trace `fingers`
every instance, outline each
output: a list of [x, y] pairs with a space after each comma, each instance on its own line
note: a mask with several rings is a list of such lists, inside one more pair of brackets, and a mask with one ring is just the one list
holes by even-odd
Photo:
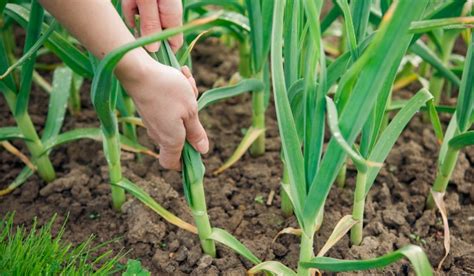
[[136, 13], [137, 15], [138, 10], [137, 9], [137, 5], [135, 0], [122, 0], [122, 11], [125, 18], [126, 22], [130, 28], [134, 28], [135, 26], [135, 22], [134, 17]]
[[167, 169], [176, 170], [180, 170], [181, 168], [181, 154], [184, 144], [179, 145], [175, 146], [170, 146], [162, 145], [163, 144], [159, 145], [160, 149], [159, 161], [161, 166]]
[[181, 166], [181, 155], [184, 144], [185, 138], [185, 129], [181, 119], [177, 122], [173, 122], [159, 130], [152, 128], [148, 128], [148, 134], [156, 143], [159, 147], [159, 161], [161, 166], [167, 169], [180, 170]]
[[186, 119], [184, 123], [186, 130], [186, 137], [189, 143], [199, 152], [203, 154], [207, 153], [209, 149], [209, 143], [207, 135], [202, 125], [199, 120], [197, 113], [197, 108], [196, 111], [192, 112], [192, 116]]
[[[162, 31], [162, 26], [158, 12], [158, 5], [156, 0], [135, 0], [137, 4], [140, 17], [140, 28], [142, 36], [146, 36], [158, 32]], [[146, 46], [146, 49], [151, 52], [155, 52], [158, 51], [160, 45], [159, 42], [156, 42]]]
[[[183, 10], [181, 0], [159, 0], [158, 7], [162, 26], [164, 29], [168, 28], [172, 28], [182, 26], [182, 16]], [[183, 44], [183, 35], [179, 34], [170, 38], [169, 41], [171, 48], [175, 53]]]
[[181, 69], [181, 71], [185, 77], [186, 77], [192, 88], [196, 98], [198, 97], [199, 93], [195, 80], [193, 77], [191, 72], [188, 66], [183, 66]]

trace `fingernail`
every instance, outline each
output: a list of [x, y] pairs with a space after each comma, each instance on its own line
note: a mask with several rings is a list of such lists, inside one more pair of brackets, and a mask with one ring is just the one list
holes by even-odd
[[204, 154], [207, 153], [209, 149], [209, 145], [207, 140], [203, 138], [203, 139], [200, 140], [197, 144], [197, 149], [200, 153]]
[[191, 71], [190, 71], [189, 67], [185, 65], [185, 66], [182, 67], [182, 71], [185, 76], [189, 78], [192, 77]]

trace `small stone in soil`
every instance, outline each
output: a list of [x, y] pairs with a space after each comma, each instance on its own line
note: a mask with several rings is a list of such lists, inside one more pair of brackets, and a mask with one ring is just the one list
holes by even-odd
[[188, 253], [188, 249], [185, 247], [183, 246], [178, 249], [178, 250], [173, 256], [173, 257], [176, 261], [180, 262], [184, 261], [187, 257]]
[[279, 257], [282, 257], [286, 255], [289, 249], [280, 243], [276, 242], [272, 244], [272, 249], [274, 254]]
[[406, 219], [405, 218], [398, 210], [384, 210], [382, 213], [382, 218], [385, 224], [392, 227], [398, 227], [403, 225], [406, 223]]
[[196, 246], [192, 247], [188, 254], [186, 262], [189, 266], [194, 266], [201, 256], [202, 254], [200, 245], [194, 245]]
[[199, 260], [198, 264], [198, 268], [202, 268], [201, 269], [209, 267], [212, 263], [213, 259], [211, 256], [207, 255], [203, 255]]

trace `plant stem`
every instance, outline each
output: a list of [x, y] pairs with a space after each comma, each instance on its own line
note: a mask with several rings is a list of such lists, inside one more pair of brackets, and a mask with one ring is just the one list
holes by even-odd
[[77, 79], [81, 78], [75, 72], [73, 75], [73, 79], [70, 92], [69, 103], [69, 109], [72, 114], [77, 115], [80, 113], [81, 109], [80, 88], [81, 86], [77, 83], [76, 79]]
[[251, 77], [250, 54], [250, 46], [248, 41], [246, 39], [246, 41], [239, 44], [239, 54], [240, 58], [239, 67], [239, 73], [243, 78], [247, 78]]
[[[459, 153], [459, 150], [455, 150], [448, 146], [448, 149], [444, 161], [438, 168], [437, 176], [433, 186], [432, 190], [436, 192], [445, 192], [446, 189], [452, 174], [456, 165]], [[427, 204], [427, 208], [432, 209], [435, 205], [434, 200], [430, 192], [428, 197]]]
[[204, 252], [212, 257], [216, 257], [216, 251], [215, 244], [213, 240], [208, 239], [212, 232], [212, 230], [207, 212], [205, 197], [204, 188], [202, 181], [199, 183], [194, 183], [190, 184], [191, 190], [190, 196], [193, 203], [192, 208], [192, 214], [195, 221], [202, 248]]
[[[303, 232], [301, 236], [300, 248], [299, 263], [304, 262], [309, 262], [314, 255], [313, 247], [313, 243], [314, 235], [308, 237], [304, 231]], [[297, 275], [301, 276], [305, 276], [310, 275], [309, 269], [298, 266], [297, 271]]]
[[[120, 146], [118, 132], [115, 136], [107, 137], [104, 141], [104, 145], [105, 153], [109, 168], [109, 175], [111, 183], [114, 184], [119, 183], [122, 179], [122, 174], [120, 158]], [[121, 207], [125, 201], [125, 193], [123, 189], [113, 185], [111, 186], [112, 206], [117, 211], [121, 211]]]
[[[136, 127], [134, 124], [128, 123], [123, 123], [122, 128], [123, 126], [123, 132], [126, 137], [135, 142], [138, 142], [138, 139], [136, 131]], [[127, 111], [126, 117], [127, 116], [134, 116], [135, 114], [135, 107], [133, 102], [131, 98], [125, 93], [123, 93], [123, 99], [125, 107]]]
[[336, 179], [336, 183], [337, 187], [342, 188], [344, 188], [346, 179], [346, 176], [347, 166], [346, 161], [341, 168], [338, 174]]
[[[319, 230], [322, 225], [324, 217], [324, 208], [321, 208], [317, 215], [315, 225], [315, 230], [316, 232], [319, 231]], [[324, 204], [323, 205], [324, 207]]]
[[25, 141], [25, 143], [32, 156], [33, 161], [37, 167], [38, 173], [43, 180], [47, 182], [50, 182], [56, 178], [55, 172], [51, 162], [47, 154], [43, 154], [44, 152], [44, 147], [41, 141], [27, 112], [21, 114], [15, 115], [16, 96], [13, 92], [6, 91], [4, 94], [7, 102], [13, 114], [18, 127], [21, 131], [25, 137], [29, 139], [29, 141]]
[[[252, 94], [252, 127], [259, 129], [265, 129], [265, 94], [263, 89], [259, 91], [254, 91]], [[255, 141], [250, 148], [250, 152], [252, 156], [259, 156], [265, 153], [265, 132], [263, 132]], [[262, 80], [263, 83], [263, 70], [256, 74], [257, 79]]]
[[288, 195], [283, 187], [285, 185], [290, 185], [289, 182], [289, 178], [288, 171], [285, 165], [283, 163], [283, 174], [281, 182], [280, 194], [281, 202], [281, 208], [282, 212], [285, 217], [290, 217], [293, 213], [293, 207], [290, 199]]
[[[448, 66], [449, 64], [449, 59], [457, 37], [457, 35], [450, 34], [445, 32], [442, 40], [443, 52], [440, 54], [443, 65]], [[434, 102], [436, 106], [440, 103], [442, 95], [441, 95], [445, 82], [445, 78], [437, 75], [433, 75], [430, 82], [430, 91], [434, 97]]]
[[365, 172], [358, 171], [356, 181], [356, 185], [354, 197], [353, 211], [352, 215], [353, 219], [358, 222], [352, 227], [350, 237], [351, 235], [351, 241], [353, 245], [360, 245], [362, 239], [363, 225], [363, 221], [365, 201], [365, 189], [367, 178], [367, 173]]

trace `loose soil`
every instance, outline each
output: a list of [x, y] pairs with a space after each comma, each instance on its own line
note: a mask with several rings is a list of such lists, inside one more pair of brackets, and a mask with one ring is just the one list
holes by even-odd
[[[130, 195], [120, 214], [111, 209], [106, 162], [99, 142], [84, 140], [56, 148], [51, 155], [58, 174], [58, 179], [47, 185], [35, 175], [10, 195], [0, 198], [0, 215], [15, 211], [15, 223], [31, 225], [34, 216], [43, 224], [54, 214], [58, 214], [57, 229], [67, 219], [65, 240], [76, 243], [94, 234], [98, 243], [121, 237], [106, 247], [118, 253], [121, 249], [130, 250], [127, 257], [138, 259], [155, 275], [244, 275], [251, 264], [227, 248], [218, 245], [218, 257], [213, 259], [201, 253], [197, 236], [169, 224]], [[280, 159], [280, 143], [274, 109], [270, 104], [267, 114], [267, 153], [255, 159], [247, 154], [234, 166], [218, 176], [211, 173], [231, 155], [250, 123], [251, 106], [249, 95], [244, 95], [215, 105], [202, 112], [200, 116], [211, 141], [210, 150], [204, 159], [207, 171], [205, 181], [206, 194], [211, 221], [214, 226], [226, 229], [246, 245], [260, 258], [266, 260], [278, 260], [295, 269], [298, 257], [299, 241], [297, 237], [286, 234], [272, 241], [278, 232], [286, 227], [298, 227], [294, 217], [286, 218], [280, 212], [279, 184], [281, 172]], [[422, 122], [422, 116], [417, 116], [412, 121], [392, 151], [368, 197], [366, 205], [364, 239], [361, 246], [351, 246], [347, 236], [328, 252], [328, 256], [343, 259], [363, 259], [376, 257], [411, 243], [421, 245], [435, 268], [444, 254], [442, 221], [438, 212], [424, 209], [425, 200], [435, 176], [438, 145], [430, 125]], [[442, 275], [474, 274], [474, 147], [462, 152], [445, 199], [448, 210], [451, 235], [451, 252], [442, 267]], [[147, 191], [163, 206], [185, 220], [193, 222], [184, 199], [180, 173], [162, 170], [157, 160], [146, 156], [137, 161], [132, 153], [122, 155], [124, 174]], [[194, 55], [194, 71], [200, 91], [204, 91], [216, 83], [225, 83], [237, 69], [238, 59], [236, 52], [220, 45], [216, 40], [209, 39], [195, 48]], [[349, 165], [347, 184], [345, 188], [332, 187], [325, 208], [324, 222], [315, 239], [315, 250], [321, 248], [336, 224], [343, 216], [351, 213], [355, 169]], [[85, 84], [82, 95], [83, 112], [75, 117], [68, 115], [63, 130], [98, 125], [89, 97], [89, 85]], [[20, 171], [23, 166], [20, 161], [5, 151], [0, 151], [0, 187], [5, 187]], [[47, 95], [34, 86], [30, 103], [31, 120], [41, 129], [47, 108]], [[408, 262], [403, 261], [384, 269], [370, 272], [374, 274], [408, 275], [414, 273]], [[3, 97], [0, 101], [1, 126], [14, 125]], [[145, 146], [154, 147], [141, 129], [140, 140]], [[270, 205], [265, 204], [271, 192], [276, 194]], [[414, 93], [405, 91], [400, 96], [409, 96]], [[25, 151], [21, 143], [14, 143]], [[450, 118], [443, 117], [444, 124]]]

